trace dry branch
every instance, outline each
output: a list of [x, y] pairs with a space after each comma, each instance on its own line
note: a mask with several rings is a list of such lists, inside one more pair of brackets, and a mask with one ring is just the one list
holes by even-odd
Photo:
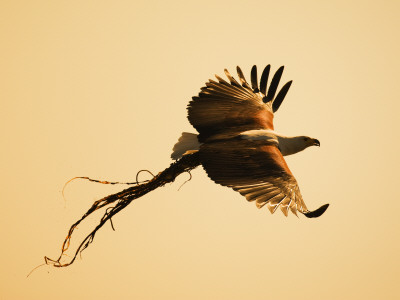
[[[199, 155], [196, 151], [196, 153], [186, 155], [177, 161], [173, 163], [166, 169], [162, 172], [159, 173], [146, 183], [141, 183], [137, 182], [135, 186], [126, 189], [120, 192], [105, 197], [95, 202], [85, 214], [76, 222], [70, 227], [68, 234], [63, 243], [61, 253], [57, 260], [53, 260], [45, 256], [45, 263], [57, 267], [64, 267], [72, 264], [75, 260], [78, 254], [84, 250], [92, 243], [96, 233], [107, 221], [111, 221], [111, 226], [113, 226], [111, 218], [127, 206], [134, 200], [143, 196], [149, 192], [168, 183], [173, 182], [177, 176], [184, 172], [188, 172], [197, 167], [200, 163]], [[62, 263], [61, 261], [69, 247], [72, 236], [77, 226], [85, 219], [97, 210], [115, 202], [115, 206], [110, 207], [106, 210], [99, 223], [84, 239], [80, 244], [70, 261], [66, 263]]]

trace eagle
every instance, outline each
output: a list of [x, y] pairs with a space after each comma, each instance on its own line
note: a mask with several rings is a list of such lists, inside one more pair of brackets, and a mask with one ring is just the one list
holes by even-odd
[[320, 217], [330, 205], [328, 203], [313, 211], [308, 210], [300, 192], [299, 186], [283, 157], [297, 153], [311, 146], [320, 146], [320, 140], [306, 136], [286, 136], [275, 132], [273, 122], [274, 114], [280, 107], [293, 81], [288, 82], [278, 91], [279, 83], [284, 69], [283, 65], [275, 72], [268, 86], [268, 82], [271, 66], [267, 65], [264, 69], [258, 85], [257, 67], [253, 66], [251, 70], [251, 83], [247, 82], [240, 67], [237, 67], [238, 81], [225, 69], [227, 81], [215, 74], [217, 81], [210, 79], [201, 90], [198, 95], [192, 98], [187, 107], [189, 123], [197, 130], [198, 134], [183, 132], [178, 141], [173, 148], [171, 158], [177, 160], [186, 155], [198, 152], [202, 166], [211, 180], [220, 185], [229, 187], [243, 195], [249, 201], [254, 202], [259, 209], [265, 206], [273, 213], [279, 208], [286, 217], [290, 211], [297, 216], [298, 211], [310, 218]]

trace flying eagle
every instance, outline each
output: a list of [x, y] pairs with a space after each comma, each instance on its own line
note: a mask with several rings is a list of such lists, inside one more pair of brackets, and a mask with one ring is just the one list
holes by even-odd
[[309, 211], [304, 202], [297, 182], [282, 156], [294, 154], [312, 146], [321, 146], [317, 139], [306, 136], [287, 137], [274, 131], [273, 120], [274, 114], [279, 108], [293, 81], [288, 82], [276, 93], [284, 69], [283, 65], [276, 71], [267, 90], [267, 84], [271, 65], [267, 65], [263, 71], [258, 85], [257, 69], [254, 65], [251, 70], [251, 85], [247, 82], [241, 69], [236, 67], [240, 83], [225, 69], [225, 73], [229, 82], [216, 75], [217, 81], [210, 79], [201, 90], [198, 96], [192, 98], [188, 106], [188, 119], [199, 134], [184, 132], [173, 149], [172, 159], [176, 160], [186, 155], [198, 152], [201, 163], [209, 177], [216, 183], [229, 187], [237, 191], [249, 201], [254, 201], [259, 209], [266, 205], [272, 214], [279, 206], [284, 215], [288, 215], [289, 210], [297, 216], [297, 210], [310, 218], [318, 217], [324, 213], [330, 204], [326, 204], [314, 211]]

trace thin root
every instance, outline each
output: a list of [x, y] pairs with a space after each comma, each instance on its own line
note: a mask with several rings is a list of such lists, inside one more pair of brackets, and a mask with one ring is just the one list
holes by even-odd
[[[136, 177], [136, 184], [139, 185], [140, 183], [138, 180], [140, 173], [145, 172], [147, 172], [154, 177], [153, 178], [156, 176], [150, 171], [148, 170], [141, 170], [137, 172]], [[148, 182], [148, 180], [144, 181], [141, 182]]]
[[47, 265], [47, 263], [42, 263], [44, 264], [41, 264], [32, 269], [27, 275], [26, 278], [28, 278], [34, 271], [43, 266]]
[[188, 182], [192, 179], [192, 175], [190, 171], [191, 170], [187, 171], [187, 172], [189, 175], [190, 176], [189, 179], [188, 179], [182, 183], [180, 187], [178, 189], [179, 192], [181, 188]]
[[[84, 176], [78, 176], [80, 177], [75, 177], [67, 181], [64, 185], [62, 190], [62, 194], [64, 201], [65, 207], [66, 205], [66, 198], [64, 192], [67, 185], [71, 182], [77, 179], [82, 179], [102, 184], [117, 185], [115, 184], [128, 185], [137, 185], [145, 183], [149, 182], [147, 181], [149, 180], [140, 181], [139, 183], [137, 176], [135, 182], [120, 182], [116, 181], [114, 182], [110, 181], [106, 181], [94, 179]], [[138, 172], [140, 173], [142, 171], [146, 171], [153, 175], [154, 178], [154, 176], [150, 171], [144, 170], [142, 170]]]
[[[109, 219], [111, 227], [113, 230], [114, 232], [115, 230], [115, 228], [113, 223], [112, 218]], [[112, 211], [113, 207], [110, 207], [106, 209], [106, 214], [110, 214], [109, 213], [110, 208]]]

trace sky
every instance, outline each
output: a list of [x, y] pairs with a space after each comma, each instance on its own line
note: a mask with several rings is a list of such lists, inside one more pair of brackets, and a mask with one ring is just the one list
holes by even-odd
[[[2, 43], [0, 61], [1, 187], [0, 191], [1, 215], [0, 299], [160, 299], [277, 299], [399, 299], [400, 250], [398, 210], [399, 158], [400, 64], [399, 1], [90, 1], [4, 1], [0, 2], [0, 39]], [[259, 210], [238, 193], [211, 181], [200, 166], [192, 172], [193, 178], [178, 189], [188, 178], [187, 174], [137, 200], [113, 218], [115, 232], [107, 223], [97, 234], [94, 241], [71, 266], [64, 268], [42, 266], [26, 277], [31, 270], [44, 262], [43, 257], [57, 258], [70, 225], [83, 215], [95, 200], [126, 188], [122, 185], [110, 186], [79, 180], [70, 183], [62, 194], [63, 185], [76, 175], [111, 181], [134, 181], [138, 170], [147, 169], [156, 174], [169, 166], [172, 147], [183, 131], [195, 132], [186, 119], [186, 107], [192, 96], [196, 96], [206, 81], [226, 68], [233, 73], [238, 64], [248, 79], [253, 64], [262, 70], [268, 63], [274, 71], [284, 64], [282, 83], [293, 80], [291, 88], [275, 117], [275, 129], [285, 135], [306, 135], [319, 139], [321, 147], [313, 147], [285, 159], [299, 184], [304, 199], [310, 210], [330, 202], [327, 212], [318, 219], [270, 214], [267, 208]]]

